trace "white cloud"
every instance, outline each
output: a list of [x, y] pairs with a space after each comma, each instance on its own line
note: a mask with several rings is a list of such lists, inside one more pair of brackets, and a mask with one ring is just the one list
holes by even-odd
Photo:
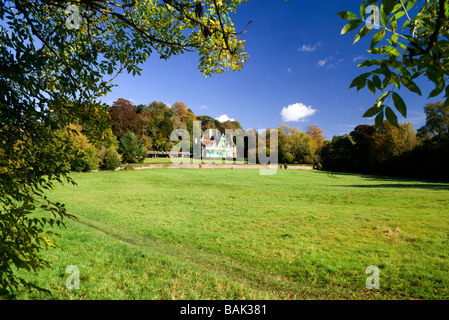
[[204, 110], [204, 109], [208, 109], [209, 107], [207, 105], [203, 105], [199, 107], [199, 109]]
[[344, 59], [343, 58], [339, 59], [336, 63], [332, 63], [326, 67], [328, 68], [326, 69], [333, 68], [337, 67], [340, 63], [344, 61]]
[[323, 59], [318, 61], [318, 66], [323, 67], [325, 66], [327, 62], [331, 59], [331, 57], [329, 58]]
[[318, 63], [317, 63], [319, 67], [327, 67], [324, 69], [328, 69], [337, 67], [340, 63], [344, 61], [344, 59], [342, 58], [335, 62], [330, 62], [334, 60], [334, 56], [330, 56], [330, 57], [318, 61]]
[[301, 103], [296, 103], [283, 108], [281, 112], [282, 120], [285, 122], [297, 122], [304, 121], [304, 119], [308, 117], [314, 115], [317, 110], [312, 108], [311, 106], [307, 106]]
[[287, 70], [290, 75], [292, 73], [292, 69], [290, 68], [287, 69]]
[[360, 60], [365, 59], [365, 57], [363, 56], [356, 56], [351, 60], [354, 62], [356, 62]]
[[217, 118], [214, 118], [220, 122], [232, 121], [236, 121], [234, 120], [236, 119], [230, 118], [225, 114], [222, 115]]
[[322, 42], [320, 41], [313, 45], [309, 44], [305, 44], [298, 48], [298, 51], [303, 52], [313, 52], [317, 49], [322, 46]]

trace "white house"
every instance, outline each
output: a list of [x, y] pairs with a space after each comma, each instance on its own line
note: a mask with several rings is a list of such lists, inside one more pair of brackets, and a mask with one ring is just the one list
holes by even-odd
[[236, 158], [236, 147], [234, 143], [231, 139], [227, 140], [225, 134], [222, 134], [221, 139], [216, 142], [212, 136], [210, 140], [205, 139], [201, 140], [202, 145], [203, 157], [206, 158]]

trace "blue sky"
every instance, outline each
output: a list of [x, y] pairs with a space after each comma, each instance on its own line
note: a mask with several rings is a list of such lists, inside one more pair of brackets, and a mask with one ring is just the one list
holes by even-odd
[[[246, 40], [246, 51], [251, 55], [243, 70], [205, 78], [198, 70], [198, 56], [193, 52], [164, 61], [155, 55], [143, 65], [142, 75], [135, 77], [125, 74], [120, 75], [115, 82], [119, 85], [102, 101], [110, 104], [119, 98], [131, 99], [136, 104], [147, 104], [153, 101], [162, 101], [170, 105], [178, 101], [183, 102], [197, 115], [206, 114], [215, 118], [224, 115], [239, 121], [244, 129], [251, 128], [259, 129], [276, 127], [281, 123], [297, 127], [303, 130], [309, 125], [317, 125], [323, 129], [328, 139], [349, 132], [358, 124], [373, 124], [373, 119], [362, 118], [363, 112], [373, 105], [375, 98], [367, 89], [359, 91], [348, 88], [353, 78], [366, 71], [356, 67], [363, 57], [368, 58], [367, 50], [370, 42], [370, 35], [353, 45], [354, 32], [340, 36], [340, 31], [347, 21], [341, 19], [334, 13], [347, 10], [358, 13], [361, 0], [343, 1], [309, 1], [254, 0], [242, 4], [233, 20], [240, 31], [252, 20], [247, 32], [241, 37]], [[414, 123], [416, 130], [425, 123], [424, 106], [429, 100], [425, 98], [431, 90], [427, 80], [417, 81], [423, 90], [423, 97], [401, 89], [400, 93], [408, 106], [408, 119], [398, 115], [400, 122], [408, 121]], [[308, 107], [312, 111], [308, 117], [292, 121], [296, 117], [282, 118], [281, 111], [291, 105]], [[438, 101], [437, 97], [430, 101]]]

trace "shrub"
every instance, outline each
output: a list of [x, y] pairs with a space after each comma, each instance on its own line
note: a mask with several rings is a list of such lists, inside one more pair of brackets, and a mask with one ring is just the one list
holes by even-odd
[[135, 134], [131, 132], [127, 132], [120, 140], [120, 145], [118, 151], [122, 154], [122, 158], [124, 162], [131, 163], [142, 162], [145, 157], [145, 152], [143, 148], [143, 142], [137, 138]]
[[303, 163], [307, 164], [311, 164], [314, 163], [315, 158], [314, 154], [308, 154], [306, 155], [305, 155], [303, 159]]
[[105, 151], [102, 164], [102, 169], [109, 170], [114, 170], [120, 166], [121, 162], [120, 157], [118, 153], [113, 147], [110, 147]]
[[93, 170], [97, 170], [99, 168], [99, 164], [101, 160], [98, 156], [96, 152], [95, 147], [91, 145], [88, 148], [80, 150], [78, 152], [72, 160], [70, 166], [71, 171], [81, 172], [85, 172]]
[[293, 162], [295, 158], [293, 154], [289, 152], [287, 152], [283, 155], [283, 159], [284, 161], [282, 162], [289, 163], [293, 163]]

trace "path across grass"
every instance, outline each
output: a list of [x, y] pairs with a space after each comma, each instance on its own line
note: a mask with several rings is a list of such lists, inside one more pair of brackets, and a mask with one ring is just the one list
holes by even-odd
[[[44, 254], [52, 266], [37, 274], [27, 274], [28, 278], [51, 290], [55, 299], [373, 299], [449, 299], [449, 184], [371, 176], [351, 175], [299, 170], [280, 170], [274, 176], [260, 176], [258, 170], [200, 170], [155, 169], [128, 171], [72, 174], [79, 186], [61, 186], [49, 195], [52, 199], [65, 203], [69, 211], [78, 217], [79, 221], [68, 221], [66, 230], [62, 230], [61, 249], [50, 249]], [[79, 266], [81, 278], [79, 290], [67, 290], [65, 268], [70, 265]], [[372, 264], [380, 268], [380, 290], [366, 290], [366, 268]], [[49, 298], [43, 294], [20, 292], [18, 299]]]

